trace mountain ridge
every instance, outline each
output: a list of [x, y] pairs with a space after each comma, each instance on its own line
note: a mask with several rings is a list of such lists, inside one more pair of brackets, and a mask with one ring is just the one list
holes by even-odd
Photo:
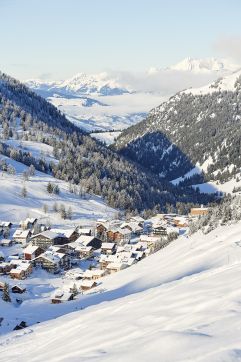
[[235, 175], [241, 164], [239, 153], [239, 144], [241, 111], [241, 70], [231, 74], [204, 87], [182, 91], [177, 93], [166, 102], [151, 110], [147, 118], [138, 124], [124, 131], [117, 139], [113, 147], [127, 157], [148, 167], [157, 174], [163, 173], [169, 179], [174, 179], [182, 176], [191, 170], [191, 165], [201, 165], [209, 159], [209, 165], [205, 173], [208, 178], [222, 180], [222, 172], [226, 180], [231, 174]]

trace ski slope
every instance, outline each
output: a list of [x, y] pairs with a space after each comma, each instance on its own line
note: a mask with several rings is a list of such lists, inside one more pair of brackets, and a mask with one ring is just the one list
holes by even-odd
[[235, 225], [220, 227], [206, 236], [200, 232], [189, 238], [181, 237], [165, 248], [145, 259], [136, 265], [103, 279], [102, 293], [91, 293], [71, 303], [81, 306], [82, 310], [61, 317], [23, 330], [11, 333], [0, 338], [0, 347], [1, 361], [35, 362], [48, 360], [52, 362], [79, 361], [131, 362], [136, 361], [172, 362], [179, 361], [228, 362], [241, 360], [241, 290], [240, 286], [241, 266], [241, 223]]

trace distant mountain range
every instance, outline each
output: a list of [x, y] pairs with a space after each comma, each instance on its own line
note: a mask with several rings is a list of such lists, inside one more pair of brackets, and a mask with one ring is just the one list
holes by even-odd
[[[111, 138], [109, 132], [106, 137], [101, 133], [101, 139], [109, 143], [113, 142], [119, 132], [143, 120], [151, 109], [167, 99], [174, 93], [190, 86], [199, 87], [230, 73], [239, 67], [225, 60], [219, 60], [214, 58], [198, 59], [186, 58], [179, 63], [164, 69], [151, 68], [146, 72], [138, 74], [133, 73], [113, 72], [88, 75], [83, 73], [79, 73], [67, 80], [56, 81], [30, 80], [26, 81], [26, 85], [40, 95], [47, 99], [59, 109], [67, 115], [68, 119], [81, 128], [89, 132], [102, 132], [115, 131]], [[97, 133], [93, 136], [99, 137]]]
[[106, 73], [95, 74], [93, 75], [88, 75], [84, 73], [79, 73], [69, 79], [61, 81], [51, 81], [47, 82], [37, 79], [33, 79], [26, 81], [27, 86], [33, 89], [39, 93], [45, 92], [45, 95], [52, 96], [57, 95], [70, 97], [68, 96], [98, 95], [105, 96], [116, 95], [120, 95], [132, 92], [131, 88], [123, 84], [119, 83], [117, 79], [115, 79]]
[[[71, 78], [66, 80], [54, 81], [46, 81], [38, 79], [30, 79], [25, 82], [28, 87], [40, 93], [44, 93], [49, 96], [57, 95], [64, 96], [91, 96], [89, 95], [113, 96], [137, 92], [133, 85], [123, 80], [123, 76], [121, 73], [118, 75], [111, 73], [104, 72], [97, 74], [92, 74], [78, 73]], [[194, 58], [187, 57], [178, 63], [166, 68], [150, 68], [147, 73], [150, 76], [159, 72], [182, 71], [196, 73], [210, 73], [214, 72], [223, 75], [226, 73], [237, 70], [239, 66], [232, 63], [226, 60], [219, 60], [215, 58], [194, 59]]]

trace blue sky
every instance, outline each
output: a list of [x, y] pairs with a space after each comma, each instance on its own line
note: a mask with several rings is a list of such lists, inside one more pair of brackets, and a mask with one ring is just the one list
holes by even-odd
[[1, 36], [0, 69], [20, 79], [36, 77], [59, 79], [68, 77], [78, 72], [97, 72], [107, 70], [121, 70], [140, 71], [153, 67], [164, 67], [175, 63], [188, 56], [195, 57], [224, 56], [240, 56], [235, 52], [241, 36], [241, 0], [235, 0], [0, 0], [0, 32]]

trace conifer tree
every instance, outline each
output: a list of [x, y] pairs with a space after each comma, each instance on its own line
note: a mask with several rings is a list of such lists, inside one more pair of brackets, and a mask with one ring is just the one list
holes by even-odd
[[2, 300], [6, 302], [11, 302], [11, 300], [9, 292], [9, 286], [6, 282], [4, 285], [3, 291]]

